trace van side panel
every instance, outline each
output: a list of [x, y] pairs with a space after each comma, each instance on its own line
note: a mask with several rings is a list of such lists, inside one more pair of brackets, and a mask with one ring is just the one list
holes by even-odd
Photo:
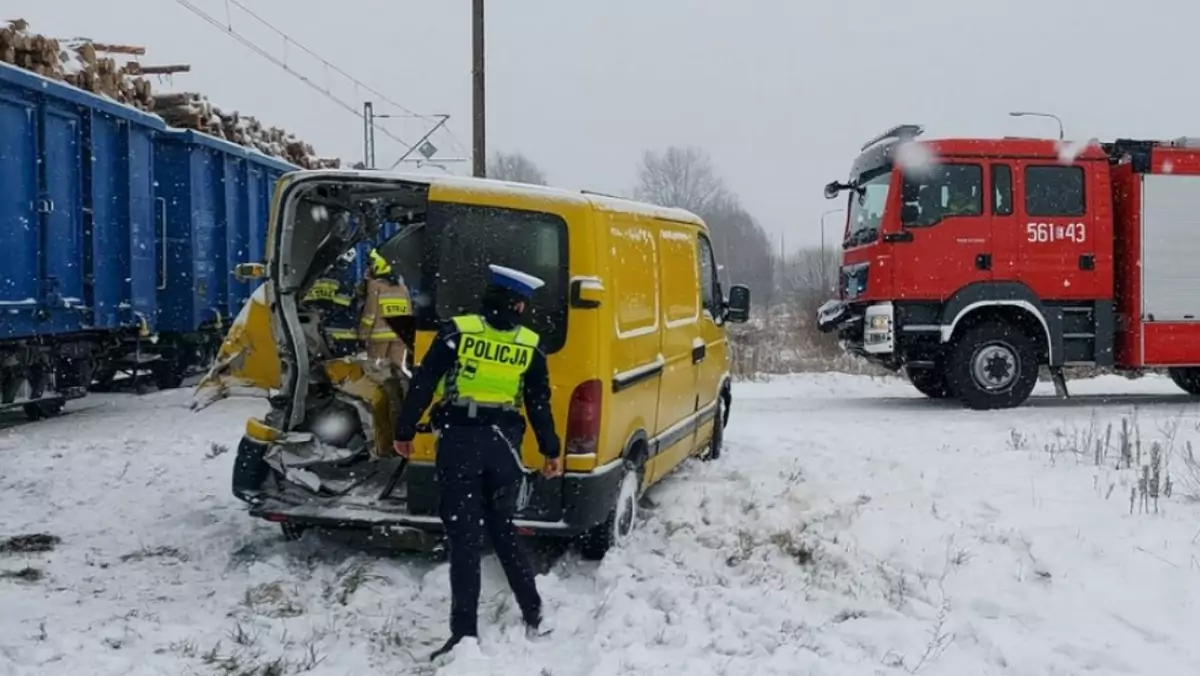
[[659, 432], [657, 416], [661, 362], [661, 328], [659, 263], [660, 253], [653, 220], [619, 212], [600, 212], [608, 242], [607, 257], [609, 275], [604, 280], [605, 296], [609, 301], [611, 325], [600, 334], [610, 336], [610, 366], [611, 382], [607, 385], [611, 395], [604, 407], [606, 439], [600, 464], [622, 452], [626, 444], [640, 431], [648, 440]]
[[696, 392], [699, 368], [692, 357], [700, 339], [699, 326], [700, 313], [696, 229], [693, 225], [660, 221], [658, 231], [658, 241], [660, 249], [660, 320], [662, 324], [662, 352], [665, 363], [660, 385], [658, 412], [657, 450], [650, 474], [652, 483], [668, 473], [694, 450], [695, 438], [694, 414], [697, 409]]

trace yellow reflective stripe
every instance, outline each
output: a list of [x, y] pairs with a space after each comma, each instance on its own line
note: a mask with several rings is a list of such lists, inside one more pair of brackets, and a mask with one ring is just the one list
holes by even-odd
[[409, 315], [409, 303], [407, 299], [401, 298], [389, 298], [385, 299], [380, 299], [379, 304], [381, 316], [387, 318]]
[[519, 327], [515, 340], [518, 344], [531, 347], [535, 347], [538, 345], [540, 338], [538, 334], [534, 331], [525, 327]]
[[370, 332], [368, 340], [375, 342], [387, 342], [397, 340], [399, 339], [396, 333], [387, 329], [383, 329]]
[[319, 280], [313, 284], [308, 294], [304, 297], [304, 301], [334, 300], [339, 285], [335, 282], [328, 280]]
[[327, 332], [331, 338], [335, 340], [357, 340], [357, 334], [354, 330], [338, 329], [331, 329]]
[[348, 307], [352, 304], [352, 298], [349, 296], [341, 294], [336, 294], [331, 299], [335, 304], [343, 306]]
[[361, 320], [360, 323], [361, 326], [371, 326], [375, 323], [375, 319], [374, 315], [364, 315]]
[[476, 315], [453, 316], [452, 320], [461, 333], [480, 333], [484, 331], [484, 324], [482, 318]]

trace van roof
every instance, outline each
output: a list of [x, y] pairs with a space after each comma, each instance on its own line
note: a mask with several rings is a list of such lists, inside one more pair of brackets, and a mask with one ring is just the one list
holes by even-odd
[[663, 220], [688, 223], [707, 229], [705, 223], [695, 214], [685, 209], [664, 207], [633, 199], [607, 195], [583, 190], [574, 190], [484, 178], [373, 170], [333, 169], [294, 170], [287, 175], [299, 179], [321, 177], [349, 179], [358, 178], [378, 180], [392, 179], [431, 186], [439, 185], [463, 191], [472, 191], [578, 204], [589, 204], [601, 210], [636, 214]]

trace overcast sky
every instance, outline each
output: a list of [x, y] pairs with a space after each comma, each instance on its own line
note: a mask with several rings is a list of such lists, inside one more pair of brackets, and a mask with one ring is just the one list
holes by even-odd
[[[1008, 118], [1010, 109], [1050, 110], [1065, 119], [1068, 137], [1200, 137], [1200, 91], [1187, 77], [1195, 62], [1194, 26], [1200, 25], [1200, 3], [1171, 0], [1120, 2], [1112, 0], [956, 0], [821, 2], [817, 0], [491, 0], [488, 13], [488, 150], [522, 151], [536, 161], [557, 185], [623, 193], [631, 188], [642, 151], [674, 144], [697, 144], [710, 152], [720, 173], [777, 241], [785, 233], [788, 248], [818, 242], [820, 214], [841, 204], [823, 200], [823, 183], [844, 177], [862, 142], [896, 123], [924, 123], [928, 135], [1057, 135], [1053, 120]], [[216, 103], [293, 131], [323, 153], [357, 161], [362, 155], [361, 121], [173, 0], [5, 0], [4, 14], [28, 19], [38, 32], [145, 45], [145, 63], [191, 63], [193, 72], [175, 77], [170, 88], [203, 91]], [[470, 144], [470, 0], [239, 0], [299, 42], [409, 109], [423, 113], [450, 113], [452, 134], [434, 137], [444, 156], [465, 156]], [[244, 33], [277, 58], [284, 55], [283, 41], [224, 0], [190, 0], [193, 4]], [[368, 94], [354, 89], [293, 46], [286, 51], [290, 65], [356, 107]], [[390, 165], [402, 148], [381, 134], [377, 138], [379, 164]], [[391, 131], [411, 141], [423, 131], [420, 121], [389, 121]], [[449, 165], [457, 173], [470, 173], [469, 162]]]

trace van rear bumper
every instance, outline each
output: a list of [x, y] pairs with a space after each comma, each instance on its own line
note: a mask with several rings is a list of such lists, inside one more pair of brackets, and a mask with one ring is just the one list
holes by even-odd
[[[409, 508], [333, 504], [292, 493], [282, 494], [268, 488], [277, 482], [269, 480], [250, 502], [250, 514], [269, 521], [304, 526], [360, 530], [393, 529], [410, 529], [433, 533], [444, 533], [444, 526], [437, 512], [437, 488], [434, 465], [430, 463], [411, 463], [406, 471]], [[534, 478], [533, 493], [529, 507], [516, 516], [513, 523], [527, 534], [574, 537], [605, 521], [614, 506], [622, 477], [623, 462], [619, 459], [590, 473], [571, 472], [558, 479]]]

